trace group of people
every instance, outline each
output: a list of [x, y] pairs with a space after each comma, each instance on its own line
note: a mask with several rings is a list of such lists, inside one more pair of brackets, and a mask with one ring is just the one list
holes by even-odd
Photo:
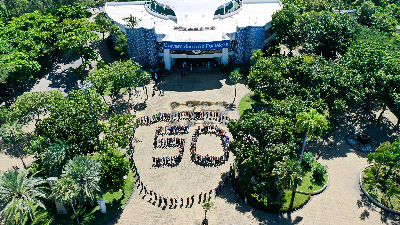
[[182, 147], [178, 156], [164, 157], [152, 157], [153, 159], [153, 163], [157, 164], [156, 165], [156, 166], [160, 166], [164, 165], [171, 166], [178, 164], [181, 161], [183, 153], [183, 149]]
[[[150, 201], [154, 200], [155, 202], [159, 202], [159, 205], [164, 204], [165, 206], [169, 205], [172, 206], [176, 206], [180, 203], [181, 207], [183, 206], [186, 198], [186, 206], [193, 205], [195, 201], [195, 194], [189, 197], [173, 198], [162, 196], [154, 191], [148, 189], [146, 185], [141, 181], [140, 176], [135, 163], [133, 159], [133, 155], [131, 155], [130, 160], [132, 169], [135, 174], [135, 180], [137, 185], [137, 189], [141, 188], [141, 192], [144, 191], [145, 195], [150, 195]], [[229, 172], [223, 180], [214, 190], [215, 196], [222, 191], [224, 187], [227, 183], [232, 177], [232, 166], [231, 164]], [[206, 202], [207, 200], [210, 201], [213, 192], [213, 188], [207, 192], [201, 192], [198, 197], [199, 204], [201, 201]], [[238, 195], [237, 190], [235, 187], [235, 195]]]
[[[215, 125], [204, 125], [202, 126], [197, 128], [194, 133], [192, 137], [192, 141], [190, 149], [191, 153], [191, 158], [196, 162], [201, 163], [212, 164], [217, 165], [215, 164], [220, 164], [228, 160], [229, 156], [229, 149], [228, 149], [230, 142], [227, 132]], [[207, 154], [206, 156], [203, 156], [197, 153], [196, 154], [197, 142], [198, 138], [201, 133], [215, 133], [221, 137], [224, 151], [224, 154], [221, 156], [211, 156]]]
[[198, 112], [188, 111], [181, 111], [183, 112], [167, 113], [158, 113], [152, 116], [146, 116], [138, 117], [136, 121], [138, 124], [143, 125], [150, 125], [157, 122], [164, 121], [174, 121], [174, 120], [178, 121], [182, 119], [191, 120], [199, 120], [208, 119], [217, 121], [219, 122], [228, 121], [231, 119], [227, 116], [223, 115], [218, 111], [202, 111]]
[[189, 126], [183, 126], [179, 125], [177, 126], [173, 126], [161, 127], [161, 126], [156, 129], [153, 145], [155, 146], [153, 147], [164, 147], [174, 145], [180, 145], [184, 142], [183, 138], [172, 137], [166, 138], [159, 138], [159, 136], [166, 135], [166, 134], [171, 135], [182, 133], [187, 133], [189, 128]]

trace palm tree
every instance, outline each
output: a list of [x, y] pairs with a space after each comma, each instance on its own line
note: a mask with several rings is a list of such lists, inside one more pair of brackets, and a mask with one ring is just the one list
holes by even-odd
[[298, 133], [306, 131], [305, 136], [301, 152], [300, 163], [301, 165], [307, 138], [308, 136], [312, 136], [315, 131], [318, 135], [318, 136], [322, 134], [322, 131], [327, 129], [327, 122], [325, 117], [317, 112], [315, 109], [311, 108], [310, 107], [309, 112], [303, 112], [298, 114], [297, 117], [296, 128]]
[[48, 153], [47, 153], [45, 158], [44, 163], [47, 167], [48, 171], [49, 171], [51, 176], [59, 176], [61, 173], [61, 171], [64, 166], [67, 162], [68, 159], [70, 159], [71, 155], [70, 149], [68, 145], [66, 145], [65, 141], [60, 140], [56, 140], [58, 141], [48, 148]]
[[231, 72], [230, 76], [230, 80], [235, 83], [235, 94], [234, 103], [235, 101], [235, 100], [237, 92], [237, 83], [239, 83], [242, 78], [242, 76], [238, 70], [235, 70]]
[[207, 202], [202, 205], [204, 206], [202, 206], [205, 211], [205, 220], [206, 218], [206, 214], [208, 210], [209, 212], [210, 208], [211, 210], [214, 204], [213, 202], [207, 201]]
[[64, 168], [63, 175], [69, 177], [75, 181], [76, 181], [80, 188], [78, 198], [83, 204], [85, 193], [88, 198], [92, 206], [94, 203], [94, 197], [95, 191], [101, 192], [99, 185], [100, 178], [101, 164], [93, 160], [86, 156], [79, 156], [81, 155], [75, 157], [66, 164]]
[[37, 198], [46, 198], [45, 190], [47, 186], [43, 186], [47, 183], [42, 178], [38, 178], [34, 177], [37, 173], [28, 176], [30, 172], [29, 170], [23, 170], [19, 171], [16, 167], [4, 173], [0, 178], [0, 211], [3, 212], [3, 218], [6, 222], [12, 220], [16, 224], [23, 224], [27, 213], [33, 221], [35, 217], [35, 212], [34, 211], [36, 207], [40, 207], [45, 209], [44, 203]]
[[299, 162], [291, 159], [287, 156], [285, 156], [282, 161], [278, 161], [275, 163], [275, 167], [273, 170], [273, 174], [278, 177], [278, 182], [282, 188], [281, 192], [278, 198], [279, 202], [284, 192], [284, 189], [291, 189], [292, 191], [292, 195], [290, 207], [290, 209], [293, 205], [297, 185], [301, 183], [304, 173], [301, 167]]
[[264, 54], [260, 49], [255, 49], [257, 50], [252, 51], [251, 55], [252, 53], [252, 55], [250, 59], [253, 65], [254, 64], [259, 60], [262, 59], [262, 58]]
[[[130, 13], [130, 16], [126, 18], [123, 18], [123, 20], [127, 22], [126, 26], [132, 29], [132, 33], [134, 34], [135, 28], [142, 19], [138, 19], [137, 17], [133, 16]], [[137, 51], [138, 51], [135, 40], [133, 43], [135, 47], [134, 46], [134, 51]], [[140, 55], [136, 52], [133, 52], [135, 53], [133, 55], [137, 56]]]
[[[21, 126], [15, 122], [4, 124], [1, 127], [0, 132], [0, 136], [6, 144], [11, 144], [14, 151], [18, 150], [16, 148], [17, 144], [23, 140], [24, 138], [24, 133]], [[23, 154], [19, 151], [18, 155], [21, 160], [24, 167], [26, 170], [26, 166], [23, 160]]]
[[57, 181], [55, 185], [52, 189], [53, 191], [52, 197], [57, 201], [58, 201], [63, 204], [67, 205], [71, 205], [72, 208], [78, 223], [79, 225], [80, 223], [73, 204], [79, 193], [80, 189], [79, 185], [72, 179], [68, 177], [64, 177]]

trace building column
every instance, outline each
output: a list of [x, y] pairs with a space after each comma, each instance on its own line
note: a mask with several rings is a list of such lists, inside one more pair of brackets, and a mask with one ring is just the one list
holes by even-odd
[[165, 68], [166, 70], [170, 70], [171, 68], [171, 62], [170, 53], [170, 49], [164, 49], [164, 56]]
[[228, 48], [223, 48], [222, 51], [222, 64], [226, 65], [228, 62]]

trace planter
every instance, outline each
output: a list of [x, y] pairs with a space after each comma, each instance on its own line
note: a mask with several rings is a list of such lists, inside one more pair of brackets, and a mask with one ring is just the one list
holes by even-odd
[[370, 164], [365, 167], [359, 172], [358, 177], [359, 184], [362, 191], [367, 197], [370, 200], [376, 205], [381, 208], [395, 214], [400, 215], [400, 211], [395, 210], [383, 205], [368, 194], [368, 193], [363, 186], [362, 181], [362, 175], [365, 169], [366, 169], [373, 165], [374, 164]]

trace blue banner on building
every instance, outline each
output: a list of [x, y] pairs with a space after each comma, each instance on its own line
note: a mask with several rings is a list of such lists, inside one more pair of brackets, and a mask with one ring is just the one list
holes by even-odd
[[222, 40], [224, 41], [204, 42], [177, 42], [163, 41], [162, 43], [163, 49], [178, 50], [210, 50], [228, 48], [230, 47], [230, 40]]

